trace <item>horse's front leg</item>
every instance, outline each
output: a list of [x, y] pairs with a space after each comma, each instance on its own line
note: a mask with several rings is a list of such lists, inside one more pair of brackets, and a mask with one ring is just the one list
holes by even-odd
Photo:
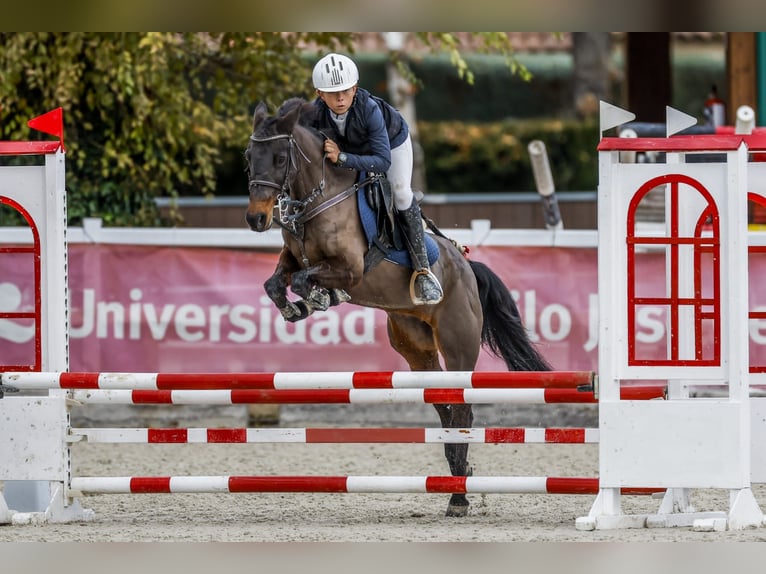
[[350, 300], [347, 290], [361, 279], [362, 269], [358, 269], [354, 266], [350, 266], [336, 259], [327, 259], [305, 269], [297, 271], [292, 275], [291, 286], [292, 291], [312, 305], [315, 310], [325, 310], [330, 307]]
[[324, 287], [314, 286], [309, 293], [302, 301], [308, 305], [312, 311], [326, 311], [329, 307], [338, 305], [351, 300], [350, 296], [345, 290], [333, 288], [325, 289]]
[[295, 322], [306, 318], [313, 312], [306, 303], [300, 301], [295, 303], [290, 301], [287, 296], [287, 289], [291, 282], [292, 275], [300, 269], [297, 261], [287, 248], [283, 247], [279, 257], [278, 263], [272, 276], [268, 278], [264, 284], [264, 288], [267, 295], [272, 301], [280, 312], [284, 319], [291, 322]]
[[[330, 307], [350, 300], [350, 296], [342, 289], [334, 288], [326, 289], [309, 280], [305, 272], [301, 271], [297, 260], [287, 248], [283, 247], [274, 274], [263, 284], [267, 295], [271, 299], [286, 321], [295, 322], [305, 319], [317, 310], [326, 310]], [[287, 289], [290, 285], [302, 299], [294, 302], [290, 301], [287, 296]], [[296, 278], [299, 286], [295, 287]]]

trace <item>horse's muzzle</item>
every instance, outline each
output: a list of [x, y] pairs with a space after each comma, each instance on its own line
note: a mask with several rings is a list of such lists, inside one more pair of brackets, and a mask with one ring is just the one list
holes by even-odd
[[263, 232], [271, 228], [273, 219], [269, 213], [260, 212], [254, 213], [246, 212], [246, 220], [251, 230], [258, 232]]

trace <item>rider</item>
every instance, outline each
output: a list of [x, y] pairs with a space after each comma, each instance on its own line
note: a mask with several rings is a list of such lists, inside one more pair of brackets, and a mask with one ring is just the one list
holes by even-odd
[[325, 140], [324, 150], [329, 160], [339, 167], [386, 174], [392, 188], [395, 206], [399, 214], [413, 264], [414, 271], [410, 284], [411, 297], [415, 304], [433, 305], [441, 301], [443, 293], [440, 283], [429, 267], [421, 213], [411, 188], [413, 161], [412, 144], [408, 126], [401, 114], [384, 100], [376, 97], [357, 85], [359, 76], [355, 63], [345, 55], [331, 53], [320, 59], [314, 67], [312, 77], [317, 96], [315, 104], [319, 109], [314, 127], [333, 135]]

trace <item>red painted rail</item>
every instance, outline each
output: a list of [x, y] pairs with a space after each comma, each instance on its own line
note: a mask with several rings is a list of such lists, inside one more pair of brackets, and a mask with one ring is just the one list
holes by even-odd
[[88, 443], [144, 443], [148, 444], [191, 443], [410, 443], [477, 443], [494, 444], [517, 443], [566, 443], [570, 444], [597, 443], [599, 435], [598, 428], [525, 428], [521, 427], [457, 428], [259, 428], [70, 428], [70, 437], [85, 437]]
[[387, 371], [383, 372], [273, 372], [251, 373], [109, 373], [87, 372], [2, 373], [2, 382], [20, 389], [113, 389], [136, 390], [264, 390], [315, 389], [325, 388], [356, 389], [433, 388], [519, 388], [572, 389], [594, 385], [595, 373], [588, 371], [511, 372], [434, 371]]

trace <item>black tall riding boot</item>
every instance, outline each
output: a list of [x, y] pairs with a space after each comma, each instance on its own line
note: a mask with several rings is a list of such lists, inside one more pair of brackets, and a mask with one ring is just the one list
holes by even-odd
[[413, 303], [417, 305], [433, 305], [439, 303], [443, 297], [443, 292], [437, 277], [430, 271], [420, 208], [414, 198], [411, 207], [399, 211], [402, 227], [409, 252], [412, 260], [413, 272], [410, 283], [410, 292]]

